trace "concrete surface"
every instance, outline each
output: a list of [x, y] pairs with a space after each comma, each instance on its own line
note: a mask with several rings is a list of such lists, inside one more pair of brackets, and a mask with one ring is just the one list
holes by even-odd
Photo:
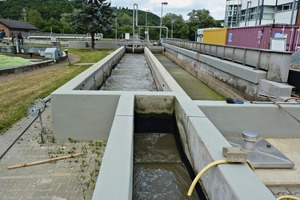
[[[218, 129], [224, 136], [240, 136], [244, 130], [255, 130], [261, 136], [265, 138], [299, 138], [300, 136], [299, 134], [300, 124], [282, 109], [275, 105], [271, 103], [263, 102], [252, 102], [254, 103], [246, 102], [243, 104], [227, 104], [224, 100], [223, 102], [201, 101], [194, 101], [202, 111]], [[299, 104], [282, 104], [280, 105], [297, 118], [300, 119], [300, 108]]]
[[[43, 122], [45, 129], [45, 143], [41, 145], [40, 130], [40, 125], [37, 119], [33, 124], [15, 144], [0, 161], [0, 200], [34, 200], [38, 199], [43, 200], [88, 200], [92, 198], [95, 182], [98, 175], [99, 169], [106, 144], [102, 141], [85, 142], [79, 141], [76, 142], [71, 140], [63, 141], [55, 141], [53, 138], [52, 125], [51, 104], [48, 103], [46, 109], [42, 114]], [[30, 123], [34, 117], [26, 117], [17, 123], [3, 135], [0, 136], [0, 151], [1, 155], [8, 147], [22, 132]], [[10, 170], [6, 169], [10, 166], [47, 159], [54, 157], [67, 155], [81, 152], [86, 150], [86, 155], [81, 157], [68, 159], [50, 163]]]
[[132, 181], [133, 175], [133, 137], [134, 129], [133, 131], [134, 117], [134, 94], [125, 94], [120, 97], [119, 104], [116, 113], [113, 124], [110, 131], [109, 138], [102, 165], [93, 196], [93, 200], [106, 199], [132, 199], [132, 193], [133, 185]]
[[294, 169], [257, 169], [255, 172], [256, 174], [260, 179], [263, 183], [269, 186], [282, 186], [282, 187], [294, 185], [292, 186], [296, 187], [297, 185], [297, 190], [300, 195], [300, 158], [299, 154], [300, 150], [300, 138], [267, 138], [268, 143], [269, 142], [291, 160], [295, 163]]
[[[88, 79], [94, 79], [89, 70], [87, 72], [80, 75], [52, 94], [54, 116], [57, 120], [54, 119], [54, 128], [59, 122], [61, 131], [56, 133], [59, 138], [59, 133], [65, 137], [69, 137], [73, 135], [77, 137], [95, 138], [108, 137], [107, 151], [103, 159], [102, 167], [95, 191], [95, 199], [100, 195], [105, 199], [131, 199], [132, 195], [132, 169], [133, 147], [132, 143], [133, 129], [133, 108], [136, 112], [156, 114], [170, 113], [175, 115], [178, 128], [185, 152], [193, 167], [196, 173], [200, 171], [206, 165], [216, 160], [223, 159], [222, 152], [222, 146], [230, 146], [229, 142], [225, 139], [218, 128], [217, 124], [207, 116], [205, 112], [198, 108], [198, 105], [189, 98], [173, 79], [167, 79], [171, 78], [165, 70], [158, 79], [165, 81], [169, 88], [175, 87], [174, 91], [164, 92], [135, 92], [83, 91], [79, 89], [89, 88], [90, 84], [81, 84]], [[263, 200], [275, 199], [273, 194], [250, 169], [246, 164], [231, 164], [229, 165], [224, 165], [213, 168], [204, 175], [201, 181], [209, 198], [214, 200], [218, 199]], [[221, 119], [226, 119], [233, 114], [231, 112]], [[279, 116], [283, 115], [285, 119], [287, 116], [279, 110]], [[295, 122], [288, 121], [289, 125], [296, 126]], [[219, 113], [221, 107], [215, 106]], [[164, 71], [159, 65], [158, 71]], [[275, 105], [270, 105], [277, 112]], [[242, 120], [244, 116], [236, 115]], [[158, 61], [154, 60], [149, 62], [155, 63]], [[299, 113], [296, 109], [293, 113]], [[230, 122], [225, 125], [229, 127]], [[130, 108], [122, 108], [127, 106]], [[249, 184], [251, 188], [249, 191]]]
[[274, 82], [272, 81], [262, 79], [260, 80], [259, 89], [259, 94], [261, 94], [269, 96], [278, 97], [276, 98], [283, 97], [290, 97], [292, 92], [293, 86], [287, 84]]

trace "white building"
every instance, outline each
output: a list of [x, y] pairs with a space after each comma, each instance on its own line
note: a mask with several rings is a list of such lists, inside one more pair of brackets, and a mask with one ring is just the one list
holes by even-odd
[[235, 27], [239, 26], [240, 16], [241, 10], [242, 0], [227, 0], [226, 3], [225, 17], [224, 24], [225, 27]]
[[238, 0], [227, 0], [227, 4], [225, 14], [225, 27], [231, 27], [240, 26], [238, 27], [247, 26], [251, 26], [269, 24], [297, 24], [298, 8], [298, 0]]

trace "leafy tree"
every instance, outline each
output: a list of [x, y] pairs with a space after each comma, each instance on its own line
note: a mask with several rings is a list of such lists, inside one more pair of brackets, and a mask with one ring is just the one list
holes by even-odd
[[220, 23], [215, 20], [214, 19], [210, 14], [209, 10], [203, 9], [201, 10], [194, 10], [188, 14], [189, 18], [189, 24], [188, 22], [189, 28], [189, 39], [194, 40], [196, 30], [200, 28], [219, 27], [220, 25]]
[[38, 28], [40, 29], [43, 28], [43, 27], [45, 23], [41, 15], [38, 11], [34, 9], [30, 9], [27, 14], [27, 22], [31, 23], [32, 24]]
[[[173, 13], [168, 13], [163, 17], [162, 22], [163, 20], [163, 25], [167, 26], [169, 30], [169, 37], [177, 38], [186, 39], [188, 35], [189, 29], [188, 25], [187, 25], [182, 16], [183, 15], [177, 15]], [[172, 33], [172, 23], [173, 25], [173, 36]]]
[[80, 33], [88, 32], [91, 36], [91, 49], [94, 49], [95, 44], [94, 39], [96, 33], [109, 31], [112, 30], [113, 21], [113, 17], [112, 10], [110, 6], [110, 3], [105, 0], [92, 0], [88, 1], [84, 0], [74, 0], [74, 9], [72, 13], [66, 14], [66, 18], [67, 18], [70, 26]]

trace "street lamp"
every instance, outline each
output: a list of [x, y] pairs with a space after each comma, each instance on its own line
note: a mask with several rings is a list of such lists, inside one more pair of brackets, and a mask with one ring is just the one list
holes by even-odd
[[159, 38], [161, 39], [161, 33], [162, 21], [163, 9], [163, 5], [168, 5], [168, 2], [161, 2], [161, 14], [160, 27], [160, 36], [159, 34], [160, 37]]
[[171, 38], [173, 38], [173, 25], [175, 21], [175, 19], [172, 19], [171, 21], [172, 25], [171, 34]]
[[151, 10], [146, 10], [146, 15], [145, 26], [147, 26], [147, 13]]

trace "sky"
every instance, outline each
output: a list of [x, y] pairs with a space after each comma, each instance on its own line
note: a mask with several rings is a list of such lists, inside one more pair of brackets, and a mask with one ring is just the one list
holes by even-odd
[[209, 10], [212, 17], [216, 20], [220, 20], [224, 19], [225, 14], [225, 10], [226, 0], [111, 0], [111, 6], [123, 7], [131, 9], [133, 8], [133, 4], [138, 4], [138, 9], [144, 11], [148, 10], [153, 13], [160, 17], [161, 15], [161, 2], [168, 2], [168, 5], [163, 5], [163, 15], [170, 13], [174, 13], [178, 15], [181, 14], [186, 21], [188, 18], [187, 14], [194, 9], [196, 10], [205, 9]]

